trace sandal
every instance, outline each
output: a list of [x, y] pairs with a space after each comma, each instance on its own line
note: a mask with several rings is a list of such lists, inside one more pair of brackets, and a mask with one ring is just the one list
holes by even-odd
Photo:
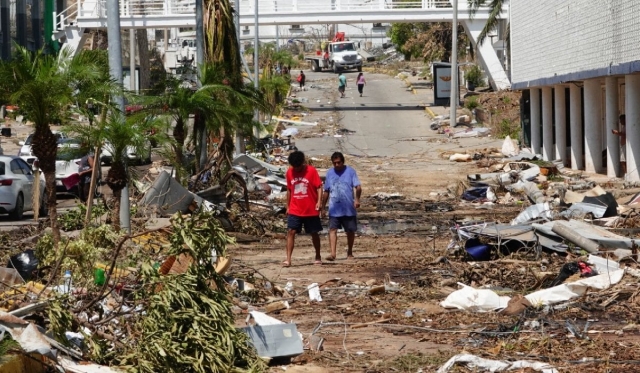
[[314, 263], [314, 265], [322, 265], [322, 261], [320, 260], [316, 260]]
[[335, 256], [332, 255], [332, 256], [325, 257], [325, 260], [330, 261], [334, 261], [336, 259]]
[[290, 267], [291, 265], [291, 263], [285, 260], [285, 261], [282, 262], [282, 266], [285, 267]]

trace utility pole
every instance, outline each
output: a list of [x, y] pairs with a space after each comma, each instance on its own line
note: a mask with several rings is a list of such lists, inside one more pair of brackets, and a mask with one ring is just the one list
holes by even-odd
[[136, 91], [135, 66], [136, 66], [135, 61], [135, 55], [136, 51], [135, 47], [136, 43], [136, 38], [135, 31], [133, 28], [129, 30], [130, 46], [129, 44], [130, 50], [130, 57], [129, 61], [130, 73], [130, 89], [131, 93]]
[[[255, 30], [254, 47], [254, 65], [255, 73], [254, 86], [257, 91], [259, 88], [259, 19], [258, 0], [254, 0], [254, 10], [255, 14], [254, 25]], [[258, 140], [260, 129], [256, 126], [254, 129], [254, 135]], [[255, 121], [259, 123], [259, 111], [256, 109], [254, 113]]]
[[[240, 26], [240, 8], [239, 1], [237, 0], [234, 3], [234, 20], [237, 42], [238, 40], [238, 49], [241, 55], [241, 59], [245, 67], [247, 74], [250, 74], [244, 59], [244, 51], [240, 37], [241, 33]], [[235, 154], [238, 155], [245, 153], [245, 148], [244, 137], [242, 131], [237, 127], [235, 137]]]
[[[119, 0], [107, 0], [107, 17], [109, 21], [107, 25], [108, 39], [108, 54], [110, 74], [117, 84], [121, 86], [123, 82], [122, 55], [121, 42], [121, 33], [119, 7]], [[121, 228], [129, 235], [131, 231], [130, 222], [130, 208], [128, 187], [128, 183], [121, 192], [120, 224]], [[124, 116], [125, 110], [123, 94], [119, 94], [113, 98], [117, 105], [120, 111], [120, 115]]]
[[452, 0], [453, 10], [452, 33], [452, 41], [451, 64], [450, 105], [450, 124], [453, 129], [457, 123], [457, 114], [456, 116], [458, 101], [458, 77], [457, 54], [457, 27], [458, 23], [457, 19], [458, 15], [458, 0]]

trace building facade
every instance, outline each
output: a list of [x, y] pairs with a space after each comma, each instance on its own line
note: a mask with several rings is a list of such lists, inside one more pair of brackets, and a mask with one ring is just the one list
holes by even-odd
[[[510, 15], [511, 39], [511, 68], [512, 88], [523, 91], [523, 119], [525, 138], [535, 152], [543, 155], [544, 160], [561, 160], [565, 165], [577, 170], [605, 174], [611, 177], [622, 177], [631, 181], [640, 181], [640, 78], [640, 49], [637, 44], [640, 33], [640, 0], [612, 0], [587, 2], [579, 0], [558, 1], [540, 0], [535, 2], [514, 1], [511, 5]], [[626, 143], [621, 142], [619, 117], [624, 114], [626, 118]]]

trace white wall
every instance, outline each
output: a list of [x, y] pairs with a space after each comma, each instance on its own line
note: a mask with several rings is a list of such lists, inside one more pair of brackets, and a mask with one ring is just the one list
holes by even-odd
[[519, 83], [568, 74], [599, 69], [606, 69], [612, 66], [640, 60], [640, 0], [567, 0], [563, 1], [551, 0], [523, 1], [511, 1], [512, 83]]

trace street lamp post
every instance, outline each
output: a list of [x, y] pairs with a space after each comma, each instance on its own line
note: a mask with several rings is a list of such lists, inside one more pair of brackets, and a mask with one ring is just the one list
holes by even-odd
[[450, 109], [450, 124], [453, 128], [457, 123], [456, 115], [458, 102], [458, 77], [457, 54], [457, 32], [458, 0], [452, 0], [453, 11], [452, 32], [451, 70]]

